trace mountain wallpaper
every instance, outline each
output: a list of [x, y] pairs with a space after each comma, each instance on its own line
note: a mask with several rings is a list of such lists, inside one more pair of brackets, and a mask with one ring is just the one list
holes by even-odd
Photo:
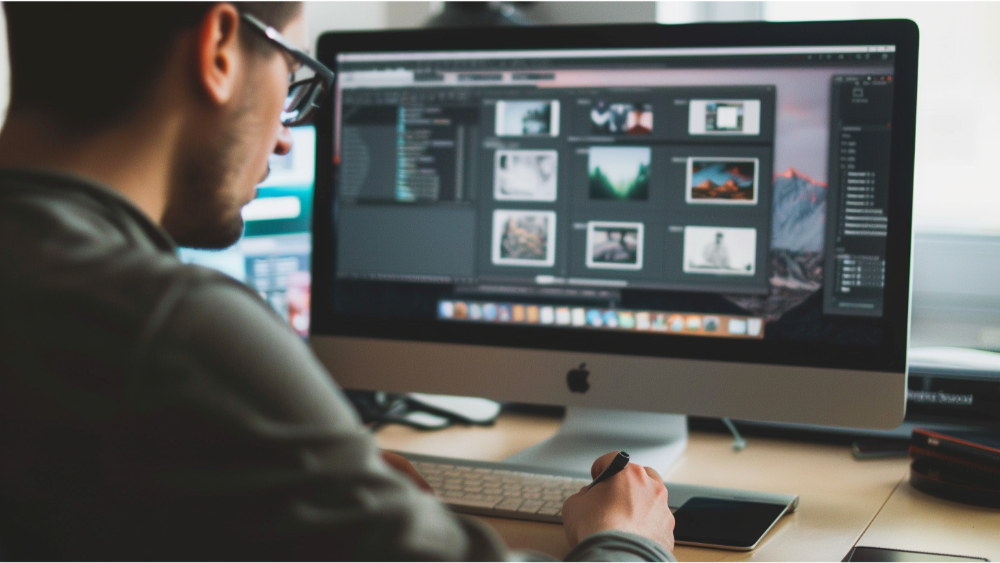
[[827, 184], [812, 179], [792, 168], [774, 175], [772, 238], [770, 254], [771, 278], [771, 294], [766, 297], [735, 295], [726, 297], [729, 301], [755, 315], [763, 317], [769, 321], [778, 319], [785, 313], [799, 305], [822, 287]]

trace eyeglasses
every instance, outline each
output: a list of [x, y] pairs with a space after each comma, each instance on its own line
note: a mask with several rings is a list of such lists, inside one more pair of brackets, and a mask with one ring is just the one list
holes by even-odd
[[271, 43], [287, 53], [303, 66], [314, 72], [313, 76], [299, 80], [292, 80], [280, 117], [281, 124], [285, 126], [295, 126], [308, 122], [322, 101], [324, 94], [332, 88], [336, 74], [318, 61], [296, 47], [276, 30], [251, 14], [241, 12], [241, 18], [265, 37]]

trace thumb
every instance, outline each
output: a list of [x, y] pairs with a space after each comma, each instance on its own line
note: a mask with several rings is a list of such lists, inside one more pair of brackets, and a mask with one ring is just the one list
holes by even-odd
[[618, 451], [613, 451], [599, 457], [592, 465], [591, 470], [591, 474], [592, 478], [595, 478], [609, 466], [618, 453]]

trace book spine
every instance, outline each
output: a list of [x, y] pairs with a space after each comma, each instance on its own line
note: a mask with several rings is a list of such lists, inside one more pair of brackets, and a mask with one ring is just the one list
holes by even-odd
[[934, 450], [929, 450], [921, 448], [917, 446], [911, 445], [908, 452], [909, 457], [916, 460], [922, 458], [944, 462], [957, 466], [969, 468], [994, 477], [1000, 478], [1000, 468], [984, 464], [983, 463], [953, 456]]
[[943, 453], [994, 466], [1000, 467], [1000, 452], [989, 448], [976, 446], [971, 444], [953, 440], [946, 436], [935, 434], [928, 434], [915, 429], [910, 442], [915, 446]]

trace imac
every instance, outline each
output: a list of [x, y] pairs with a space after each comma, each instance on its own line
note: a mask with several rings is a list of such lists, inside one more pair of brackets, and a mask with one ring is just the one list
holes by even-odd
[[643, 463], [664, 471], [686, 446], [686, 415], [885, 429], [900, 425], [905, 406], [912, 235], [911, 215], [918, 28], [910, 21], [851, 22], [604, 26], [330, 33], [319, 39], [319, 57], [338, 74], [336, 88], [317, 120], [311, 345], [341, 386], [360, 389], [480, 396], [502, 401], [566, 405], [567, 417], [555, 438], [514, 457], [517, 464], [586, 473], [594, 457], [621, 448]]

